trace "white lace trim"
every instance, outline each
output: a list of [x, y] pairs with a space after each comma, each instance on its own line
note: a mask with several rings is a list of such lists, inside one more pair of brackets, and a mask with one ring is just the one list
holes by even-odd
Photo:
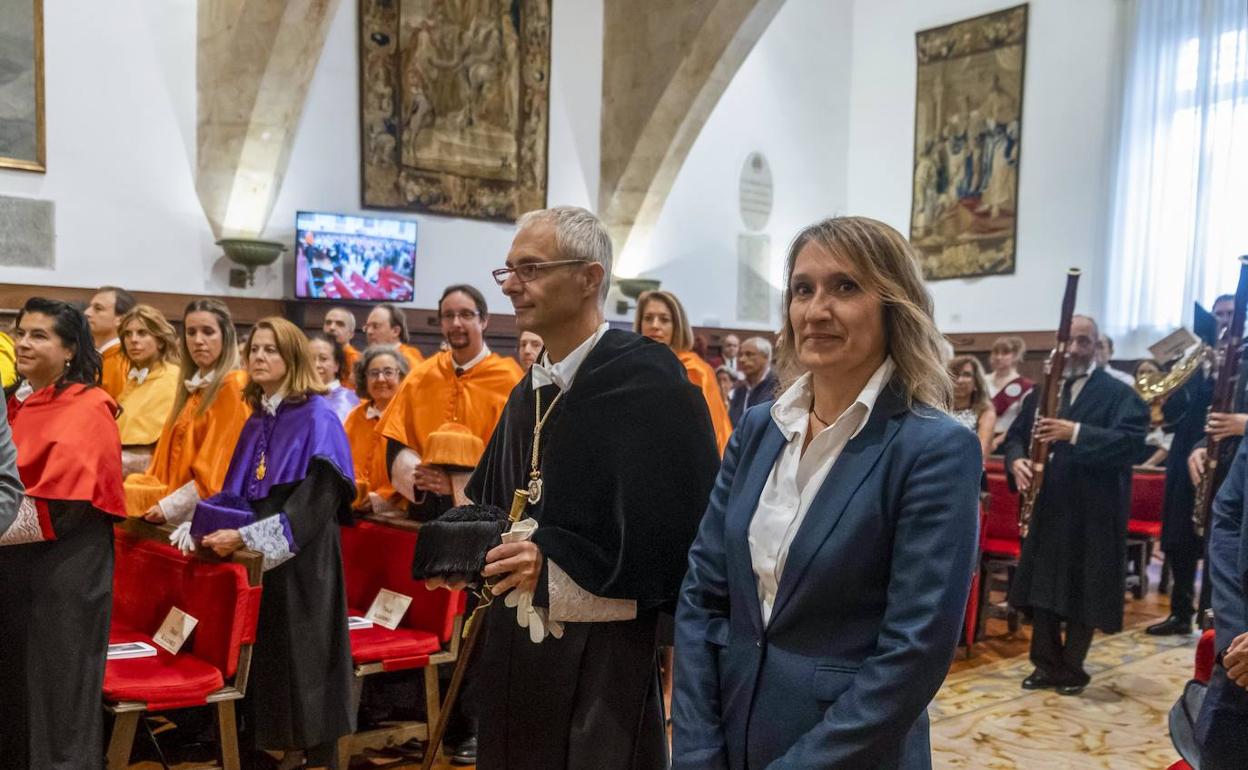
[[185, 484], [160, 500], [159, 504], [168, 523], [175, 525], [191, 521], [196, 507], [201, 499], [194, 481], [190, 481]]
[[404, 511], [393, 504], [386, 498], [374, 492], [369, 492], [368, 497], [370, 509], [374, 514], [381, 515], [388, 515], [400, 513], [405, 513]]
[[285, 535], [285, 529], [282, 522], [282, 514], [277, 514], [245, 526], [238, 530], [246, 546], [251, 549], [260, 552], [263, 556], [262, 571], [269, 571], [295, 556]]
[[405, 447], [398, 454], [391, 465], [390, 472], [390, 480], [397, 492], [409, 501], [415, 501], [417, 493], [414, 484], [414, 469], [422, 463], [420, 457], [414, 450]]
[[41, 542], [45, 540], [39, 522], [37, 508], [34, 499], [28, 496], [23, 496], [19, 505], [16, 517], [7, 530], [0, 534], [0, 546], [24, 544], [28, 543]]
[[150, 464], [153, 454], [153, 448], [149, 446], [122, 448], [122, 478], [135, 473], [145, 473]]
[[597, 596], [583, 589], [554, 562], [548, 559], [549, 616], [551, 620], [563, 622], [613, 622], [633, 620], [637, 617], [636, 600], [613, 599]]

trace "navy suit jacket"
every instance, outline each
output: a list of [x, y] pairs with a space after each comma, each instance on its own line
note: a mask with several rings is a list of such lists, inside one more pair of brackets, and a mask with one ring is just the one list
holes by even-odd
[[768, 626], [763, 627], [747, 532], [762, 491], [786, 441], [764, 404], [749, 410], [732, 436], [690, 559], [676, 614], [673, 758], [675, 770], [805, 770], [811, 768], [930, 768], [926, 707], [943, 682], [958, 641], [977, 549], [978, 499], [982, 460], [977, 437], [945, 414], [921, 405], [908, 409], [895, 379], [880, 395], [864, 428], [849, 442], [823, 482], [792, 543]]
[[1230, 469], [1214, 500], [1209, 539], [1209, 565], [1217, 652], [1225, 651], [1235, 637], [1248, 631], [1248, 518], [1245, 514], [1245, 506], [1248, 502], [1245, 495], [1248, 472], [1248, 441], [1241, 441]]
[[735, 387], [730, 396], [729, 411], [730, 422], [734, 428], [739, 424], [746, 410], [761, 403], [773, 401], [777, 396], [776, 390], [779, 386], [779, 380], [773, 369], [769, 370], [766, 377], [755, 387], [751, 387], [747, 382], [742, 382]]

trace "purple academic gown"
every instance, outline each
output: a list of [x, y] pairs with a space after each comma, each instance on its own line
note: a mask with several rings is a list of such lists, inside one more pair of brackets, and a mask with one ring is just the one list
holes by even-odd
[[257, 749], [303, 749], [322, 746], [354, 731], [355, 716], [351, 711], [352, 662], [346, 617], [347, 610], [338, 524], [351, 522], [350, 504], [354, 497], [354, 477], [349, 445], [340, 421], [324, 398], [314, 395], [299, 403], [282, 402], [275, 416], [261, 410], [248, 419], [238, 441], [221, 493], [199, 503], [191, 530], [196, 539], [221, 528], [238, 528], [248, 546], [265, 554], [262, 600], [249, 689], [243, 706], [250, 715], [251, 739]]

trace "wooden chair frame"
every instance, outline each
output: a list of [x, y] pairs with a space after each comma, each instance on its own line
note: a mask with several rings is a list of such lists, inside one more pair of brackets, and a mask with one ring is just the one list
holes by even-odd
[[[252, 649], [252, 644], [242, 644], [234, 677], [221, 688], [207, 696], [207, 704], [216, 704], [218, 737], [220, 743], [221, 767], [225, 770], [241, 770], [241, 764], [235, 716], [235, 701], [244, 698], [249, 677]], [[115, 719], [106, 754], [108, 770], [124, 770], [128, 767], [134, 739], [140, 719], [147, 710], [147, 703], [133, 701], [122, 701], [115, 703], [104, 703], [105, 710], [114, 715]], [[219, 562], [227, 561], [243, 565], [246, 571], [249, 585], [254, 588], [261, 585], [263, 557], [260, 553], [245, 549], [238, 550], [227, 559], [222, 559], [210, 550], [201, 547], [195, 554], [196, 558]], [[156, 526], [141, 519], [130, 518], [117, 525], [118, 529], [138, 538], [166, 543], [173, 527], [169, 525]]]
[[[431, 726], [436, 723], [440, 710], [441, 696], [437, 666], [455, 663], [459, 656], [464, 619], [461, 614], [455, 618], [450, 639], [439, 652], [431, 653], [427, 662], [423, 667], [424, 693], [426, 708], [426, 720], [396, 721], [371, 730], [362, 731], [340, 738], [337, 745], [338, 767], [343, 770], [349, 767], [351, 757], [368, 749], [377, 750], [396, 747], [414, 739], [427, 742]], [[384, 672], [384, 666], [380, 661], [355, 665], [350, 698], [351, 712], [358, 715], [365, 677]], [[368, 515], [361, 518], [368, 521], [403, 530], [419, 531], [419, 523], [410, 520]]]

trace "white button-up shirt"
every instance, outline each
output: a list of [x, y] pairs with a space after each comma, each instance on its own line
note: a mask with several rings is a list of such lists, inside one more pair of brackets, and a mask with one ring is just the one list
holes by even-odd
[[837, 459], [848, 443], [866, 424], [879, 395], [891, 379], [895, 366], [890, 356], [879, 366], [853, 403], [828, 426], [815, 435], [806, 450], [802, 451], [810, 424], [809, 416], [813, 402], [812, 377], [809, 373], [800, 377], [771, 407], [772, 418], [787, 441], [769, 475], [748, 530], [748, 541], [764, 625], [769, 622], [789, 550], [812, 502]]

